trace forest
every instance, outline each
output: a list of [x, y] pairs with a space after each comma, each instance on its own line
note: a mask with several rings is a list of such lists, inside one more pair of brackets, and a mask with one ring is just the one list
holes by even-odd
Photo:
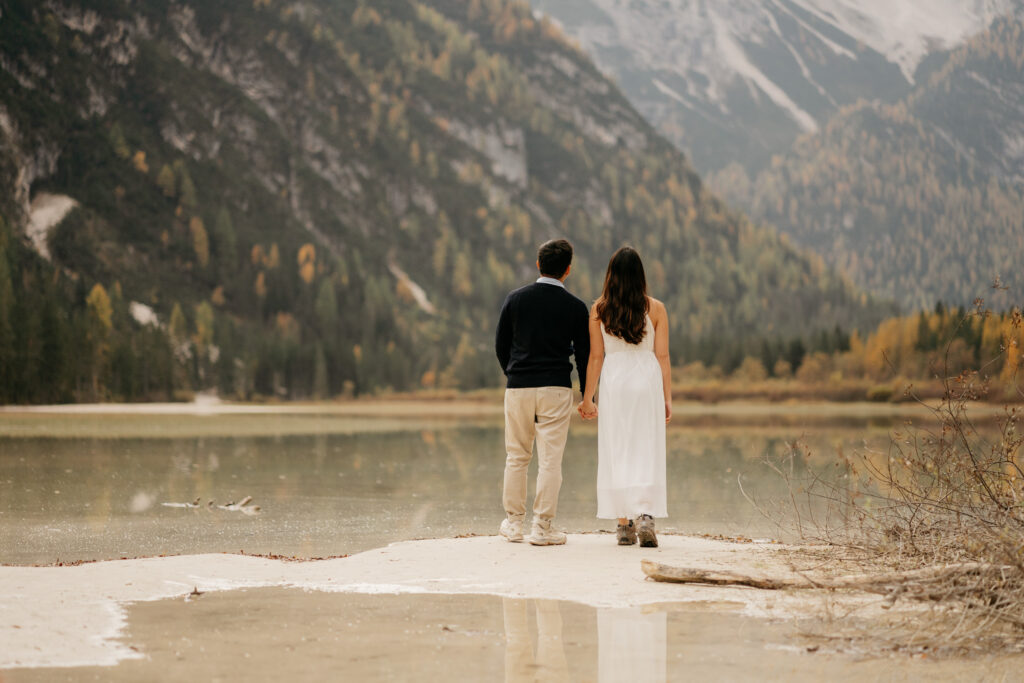
[[[645, 258], [652, 292], [669, 306], [674, 357], [732, 370], [766, 343], [813, 345], [824, 329], [867, 330], [897, 310], [865, 294], [818, 258], [754, 223], [713, 195], [682, 155], [657, 134], [580, 51], [521, 2], [462, 0], [362, 2], [128, 2], [87, 0], [71, 3], [12, 2], [1, 23], [0, 174], [11, 191], [0, 196], [4, 269], [0, 276], [0, 335], [4, 335], [2, 402], [174, 399], [205, 390], [240, 399], [355, 396], [384, 391], [497, 386], [502, 378], [491, 351], [494, 320], [505, 293], [535, 277], [535, 247], [552, 236], [570, 237], [577, 253], [569, 288], [587, 302], [597, 295], [607, 257], [621, 244], [632, 243]], [[77, 206], [47, 236], [48, 255], [36, 251], [26, 234], [32, 201], [45, 193], [72, 198]]]

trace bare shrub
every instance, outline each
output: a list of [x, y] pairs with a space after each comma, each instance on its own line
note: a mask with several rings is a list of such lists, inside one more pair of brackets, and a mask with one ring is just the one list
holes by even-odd
[[[1024, 639], [1024, 464], [1021, 460], [1020, 408], [1007, 406], [995, 419], [978, 420], [975, 406], [989, 395], [992, 383], [999, 383], [1000, 394], [1008, 387], [1019, 397], [1024, 396], [1015, 376], [990, 379], [985, 365], [979, 371], [962, 369], [961, 351], [952, 341], [947, 345], [943, 368], [955, 367], [958, 372], [941, 376], [944, 393], [938, 403], [924, 403], [909, 385], [904, 394], [928, 409], [931, 419], [918, 423], [907, 422], [892, 434], [888, 450], [839, 454], [837, 475], [805, 473], [797, 464], [814, 456], [796, 443], [783, 460], [770, 463], [789, 485], [788, 519], [802, 540], [821, 543], [798, 556], [806, 567], [872, 573], [879, 577], [874, 591], [886, 594], [885, 608], [904, 600], [932, 608], [907, 620], [891, 619], [888, 627], [853, 628], [856, 618], [847, 622], [854, 632], [830, 622], [827, 638], [857, 644], [854, 649], [870, 648], [869, 643], [889, 649], [961, 654], [1022, 649]], [[980, 302], [960, 323], [967, 324], [972, 316], [988, 316]], [[1017, 309], [1011, 318], [1018, 330], [1022, 321]], [[1003, 348], [1002, 353], [1019, 353], [1015, 348]], [[766, 512], [778, 520], [779, 509]]]

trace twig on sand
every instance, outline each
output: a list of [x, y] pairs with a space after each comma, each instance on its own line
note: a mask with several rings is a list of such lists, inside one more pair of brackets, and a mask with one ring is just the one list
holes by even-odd
[[192, 503], [165, 502], [161, 505], [165, 507], [178, 508], [187, 508], [191, 509], [200, 507], [200, 498], [197, 497]]
[[[229, 511], [239, 511], [248, 515], [255, 515], [260, 511], [260, 507], [257, 505], [250, 505], [252, 498], [251, 496], [247, 496], [237, 503], [231, 502], [224, 505], [216, 505], [218, 509]], [[211, 505], [214, 503], [211, 500]]]
[[[237, 503], [232, 502], [222, 505], [218, 505], [212, 500], [208, 501], [206, 507], [210, 510], [218, 509], [227, 511], [238, 512], [248, 515], [255, 515], [259, 513], [261, 509], [259, 505], [251, 505], [252, 500], [252, 496], [247, 496]], [[200, 498], [196, 498], [192, 503], [187, 503], [165, 502], [161, 504], [165, 507], [194, 509], [200, 507]]]

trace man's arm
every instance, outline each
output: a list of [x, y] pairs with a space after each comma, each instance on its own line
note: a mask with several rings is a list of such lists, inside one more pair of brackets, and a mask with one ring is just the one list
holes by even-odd
[[585, 394], [587, 381], [587, 370], [590, 352], [589, 312], [584, 304], [580, 303], [579, 310], [575, 318], [573, 329], [573, 344], [574, 354], [581, 394]]
[[502, 371], [507, 375], [507, 370], [510, 358], [513, 335], [513, 325], [510, 300], [511, 296], [505, 298], [505, 301], [500, 312], [495, 337], [495, 349], [497, 358], [501, 366]]

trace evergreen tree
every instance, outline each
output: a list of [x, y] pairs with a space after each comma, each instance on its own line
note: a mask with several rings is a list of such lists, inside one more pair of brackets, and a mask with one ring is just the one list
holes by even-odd
[[317, 341], [315, 348], [314, 368], [312, 386], [312, 394], [314, 398], [321, 399], [328, 397], [329, 393], [327, 363], [323, 345]]
[[8, 235], [3, 219], [0, 217], [0, 400], [9, 401], [13, 398], [11, 394], [15, 367], [15, 343], [14, 326], [15, 322], [13, 318], [15, 310], [14, 292], [10, 275], [10, 262], [7, 249]]
[[322, 337], [324, 337], [333, 331], [337, 323], [338, 305], [333, 281], [329, 278], [325, 278], [321, 284], [314, 305], [315, 313], [316, 317]]
[[37, 395], [41, 401], [52, 403], [70, 400], [68, 367], [70, 363], [66, 312], [60, 304], [61, 293], [53, 285], [47, 285], [42, 298], [41, 319], [41, 362]]
[[166, 163], [159, 172], [156, 180], [157, 184], [160, 188], [165, 196], [169, 198], [175, 197], [176, 193], [176, 180], [174, 172]]
[[798, 370], [803, 361], [806, 352], [806, 348], [802, 341], [798, 339], [794, 339], [789, 345], [785, 354], [785, 360], [789, 362], [790, 366], [794, 372]]
[[233, 271], [237, 263], [237, 239], [229, 211], [222, 207], [218, 212], [214, 224], [214, 250], [223, 273], [227, 274]]
[[180, 161], [175, 163], [176, 169], [177, 167], [179, 199], [182, 206], [193, 210], [198, 207], [198, 202], [197, 191], [185, 165]]
[[168, 325], [170, 335], [173, 342], [177, 345], [183, 344], [187, 339], [187, 322], [180, 304], [175, 303], [172, 309]]

